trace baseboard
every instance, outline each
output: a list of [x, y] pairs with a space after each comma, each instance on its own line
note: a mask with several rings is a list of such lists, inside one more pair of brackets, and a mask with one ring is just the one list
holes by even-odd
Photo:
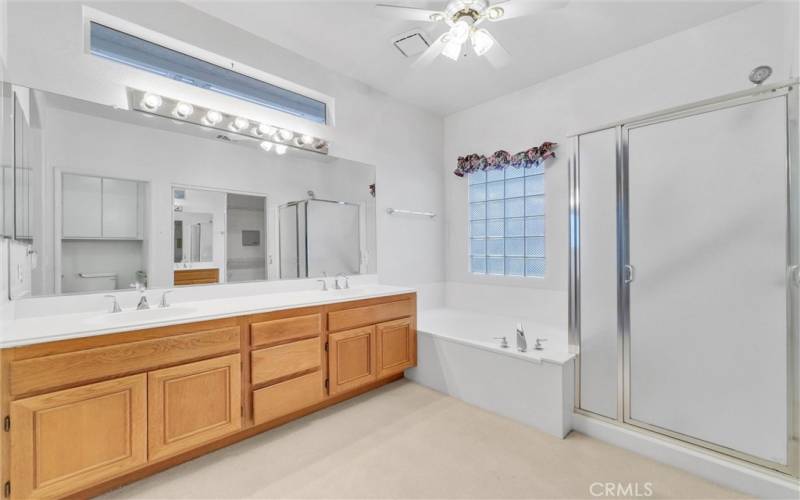
[[575, 413], [572, 417], [574, 430], [603, 441], [686, 471], [715, 483], [759, 498], [780, 499], [800, 499], [800, 482], [795, 478], [771, 471], [764, 470], [735, 461], [722, 458], [654, 436], [639, 432], [595, 418]]

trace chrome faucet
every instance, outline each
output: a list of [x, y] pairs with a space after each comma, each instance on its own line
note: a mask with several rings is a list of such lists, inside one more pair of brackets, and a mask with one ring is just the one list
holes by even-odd
[[499, 341], [499, 346], [502, 348], [508, 348], [508, 342], [506, 337], [504, 336], [500, 337], [494, 337], [494, 339]]
[[116, 296], [112, 295], [104, 295], [104, 298], [109, 298], [113, 299], [113, 303], [112, 308], [110, 312], [113, 313], [117, 313], [121, 312], [121, 308], [119, 304]]
[[536, 341], [534, 347], [535, 350], [543, 350], [544, 348], [541, 343], [547, 341], [547, 338], [536, 338]]
[[140, 297], [139, 301], [137, 305], [137, 310], [143, 310], [150, 309], [149, 303], [146, 294], [146, 286], [139, 282], [135, 282], [137, 283], [131, 284], [131, 287], [135, 287], [140, 293]]
[[315, 281], [322, 283], [322, 291], [328, 291], [327, 280], [325, 279], [318, 279]]
[[518, 323], [516, 329], [516, 334], [517, 350], [520, 352], [527, 352], [527, 343], [525, 335], [524, 330], [521, 323]]
[[[350, 288], [349, 283], [349, 278], [346, 274], [342, 273], [340, 273], [336, 275], [334, 283], [334, 289], [348, 289]], [[345, 283], [344, 287], [341, 287], [339, 283], [339, 278], [343, 278]]]
[[165, 308], [169, 307], [169, 304], [167, 300], [167, 295], [173, 292], [171, 291], [173, 290], [167, 290], [162, 293], [162, 295], [159, 307], [161, 308]]

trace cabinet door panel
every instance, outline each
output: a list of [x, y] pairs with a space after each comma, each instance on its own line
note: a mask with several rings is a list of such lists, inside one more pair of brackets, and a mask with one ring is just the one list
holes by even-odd
[[378, 377], [380, 378], [402, 372], [407, 368], [414, 366], [416, 357], [416, 336], [409, 317], [399, 320], [383, 323], [376, 326]]
[[62, 178], [62, 235], [66, 238], [102, 238], [102, 182], [101, 178], [80, 175], [64, 174]]
[[376, 380], [376, 354], [375, 327], [372, 326], [351, 330], [329, 334], [329, 390], [331, 395], [347, 391], [369, 383]]
[[11, 405], [11, 416], [13, 423], [11, 434], [11, 477], [13, 497], [20, 498], [59, 497], [112, 477], [128, 472], [147, 462], [146, 437], [146, 375], [141, 374], [15, 401]]
[[148, 427], [149, 456], [151, 460], [163, 458], [214, 440], [241, 428], [241, 374], [240, 355], [236, 354], [150, 372], [148, 376]]
[[139, 182], [133, 181], [103, 178], [102, 183], [103, 205], [102, 232], [104, 238], [122, 238], [135, 239], [140, 238], [139, 216], [140, 212], [139, 199]]

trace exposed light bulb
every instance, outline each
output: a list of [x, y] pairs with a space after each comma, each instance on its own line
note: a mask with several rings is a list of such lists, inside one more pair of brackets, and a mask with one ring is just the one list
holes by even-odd
[[178, 118], [182, 119], [186, 119], [191, 116], [194, 112], [194, 108], [190, 103], [179, 102], [173, 111], [173, 115]]
[[217, 124], [222, 121], [223, 117], [221, 113], [217, 111], [213, 110], [208, 110], [203, 118], [203, 122], [207, 125], [211, 126], [215, 126]]
[[262, 136], [271, 136], [275, 134], [276, 128], [262, 123], [257, 126], [253, 131], [255, 135]]
[[451, 40], [446, 43], [441, 54], [457, 62], [461, 54], [462, 43]]
[[471, 30], [471, 26], [463, 19], [461, 19], [452, 26], [449, 32], [449, 42], [457, 42], [459, 45], [464, 43], [467, 39], [469, 35]]
[[249, 127], [250, 123], [247, 119], [240, 117], [236, 117], [230, 125], [231, 130], [238, 132], [243, 130]]
[[272, 149], [273, 145], [271, 142], [266, 141], [262, 141], [260, 144], [260, 146], [264, 151], [268, 152]]
[[146, 93], [143, 98], [140, 105], [149, 111], [155, 111], [161, 106], [163, 101], [161, 96], [154, 94]]
[[309, 145], [313, 143], [314, 139], [312, 136], [304, 134], [299, 139], [300, 144], [305, 146]]
[[320, 139], [315, 142], [314, 147], [319, 150], [324, 148], [327, 146], [327, 142], [323, 140]]
[[489, 9], [486, 14], [487, 18], [492, 21], [496, 21], [503, 17], [504, 13], [504, 9], [498, 6], [494, 6]]
[[294, 136], [293, 132], [290, 131], [285, 129], [281, 129], [278, 133], [280, 138], [285, 141], [287, 141], [291, 140]]
[[471, 35], [472, 46], [477, 56], [481, 56], [490, 50], [494, 44], [494, 39], [486, 29], [475, 30]]
[[288, 146], [284, 144], [277, 144], [275, 147], [275, 152], [279, 155], [283, 155], [287, 152], [288, 148]]
[[433, 22], [439, 22], [444, 20], [445, 19], [445, 15], [443, 13], [439, 12], [435, 12], [429, 16], [430, 21]]

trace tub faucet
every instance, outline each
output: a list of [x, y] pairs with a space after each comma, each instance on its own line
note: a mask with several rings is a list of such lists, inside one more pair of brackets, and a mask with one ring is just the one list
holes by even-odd
[[527, 343], [525, 335], [524, 330], [521, 323], [518, 323], [516, 329], [516, 334], [517, 350], [520, 352], [527, 352]]

